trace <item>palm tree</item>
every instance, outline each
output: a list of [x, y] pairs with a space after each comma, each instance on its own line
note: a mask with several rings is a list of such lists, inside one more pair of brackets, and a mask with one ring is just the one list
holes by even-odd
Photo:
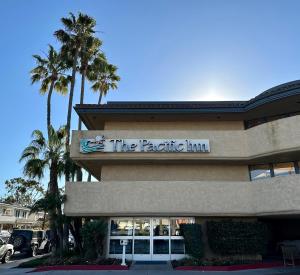
[[[100, 48], [102, 44], [102, 41], [97, 38], [91, 36], [87, 39], [85, 44], [82, 48], [80, 54], [80, 64], [79, 71], [81, 75], [81, 81], [80, 100], [80, 104], [83, 104], [84, 101], [85, 83], [86, 78], [89, 78], [89, 75], [93, 74], [94, 69], [100, 70], [103, 68], [106, 63], [106, 59], [99, 59], [100, 54], [99, 53]], [[82, 122], [80, 118], [78, 120], [78, 130], [81, 130], [82, 124]], [[96, 67], [95, 63], [96, 65], [97, 63], [97, 69]], [[95, 60], [98, 59], [97, 61]]]
[[47, 101], [47, 124], [48, 136], [51, 124], [51, 98], [54, 89], [61, 94], [65, 95], [67, 93], [67, 89], [69, 78], [63, 74], [66, 71], [67, 67], [66, 63], [63, 60], [61, 54], [56, 51], [53, 46], [49, 45], [48, 53], [47, 53], [45, 59], [39, 55], [33, 55], [37, 66], [31, 70], [31, 80], [32, 84], [37, 82], [41, 82], [40, 93], [44, 94], [48, 92]]
[[[58, 232], [60, 249], [62, 246], [62, 239], [63, 237], [61, 224], [58, 223], [62, 216], [61, 205], [61, 199], [58, 184], [58, 179], [63, 173], [65, 169], [65, 150], [66, 131], [64, 126], [55, 131], [51, 125], [49, 128], [49, 136], [47, 141], [42, 133], [39, 129], [32, 132], [32, 140], [29, 145], [29, 146], [24, 149], [21, 156], [20, 161], [25, 161], [23, 172], [26, 177], [40, 179], [44, 176], [46, 170], [49, 170], [50, 176], [49, 175], [48, 195], [48, 199], [51, 198], [52, 203], [49, 209], [50, 226], [51, 232]], [[57, 241], [57, 237], [53, 246], [57, 249], [58, 244]]]
[[116, 74], [117, 68], [117, 67], [111, 64], [107, 64], [104, 68], [104, 69], [99, 71], [96, 76], [94, 83], [91, 88], [96, 92], [99, 92], [99, 95], [98, 104], [101, 104], [101, 99], [102, 101], [103, 96], [106, 96], [109, 90], [112, 89], [117, 89], [117, 85], [119, 80], [120, 82], [120, 77]]
[[[66, 153], [69, 154], [70, 131], [72, 110], [74, 90], [75, 85], [76, 73], [79, 55], [86, 42], [95, 32], [94, 27], [95, 29], [96, 22], [93, 18], [81, 13], [79, 13], [77, 17], [71, 12], [69, 17], [61, 19], [64, 29], [57, 30], [54, 34], [57, 38], [62, 44], [62, 51], [66, 59], [72, 62], [72, 72], [70, 89], [69, 98], [67, 118], [66, 129]], [[66, 181], [69, 181], [70, 177], [70, 173], [67, 169], [66, 174]]]

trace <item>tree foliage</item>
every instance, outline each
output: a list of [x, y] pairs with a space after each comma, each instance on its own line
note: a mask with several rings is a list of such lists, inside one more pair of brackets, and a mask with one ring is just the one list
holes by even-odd
[[34, 180], [30, 180], [19, 177], [8, 180], [5, 181], [5, 187], [7, 194], [3, 199], [2, 197], [2, 201], [9, 203], [15, 203], [23, 206], [27, 206], [29, 207], [33, 205], [37, 199], [39, 199], [42, 195], [43, 197], [44, 192], [43, 188], [40, 182]]
[[186, 253], [191, 256], [197, 259], [203, 258], [204, 250], [202, 239], [202, 228], [200, 224], [180, 224], [180, 229], [183, 235], [185, 244]]
[[103, 219], [100, 219], [88, 222], [82, 227], [81, 232], [81, 236], [82, 236], [85, 255], [84, 255], [86, 259], [93, 259], [100, 258], [103, 256], [104, 246], [104, 242], [107, 232], [107, 224], [105, 220]]

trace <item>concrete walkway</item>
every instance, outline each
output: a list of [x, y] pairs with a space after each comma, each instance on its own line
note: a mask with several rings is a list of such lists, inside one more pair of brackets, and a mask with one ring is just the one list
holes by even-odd
[[173, 269], [170, 262], [150, 262], [146, 262], [140, 261], [142, 262], [133, 262], [130, 268], [130, 270], [149, 271], [172, 271]]

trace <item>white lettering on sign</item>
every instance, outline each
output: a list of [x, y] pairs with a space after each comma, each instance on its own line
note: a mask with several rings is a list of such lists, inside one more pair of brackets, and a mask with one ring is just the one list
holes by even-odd
[[205, 139], [151, 139], [108, 139], [106, 140], [104, 136], [96, 136], [95, 138], [87, 139], [80, 139], [80, 153], [105, 152], [150, 152], [154, 153], [158, 152], [165, 153], [177, 153], [182, 152], [193, 153], [206, 153], [210, 152], [209, 140]]

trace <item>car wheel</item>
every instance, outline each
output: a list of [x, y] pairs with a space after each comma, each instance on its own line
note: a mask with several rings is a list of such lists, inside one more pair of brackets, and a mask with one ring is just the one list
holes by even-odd
[[7, 263], [9, 261], [12, 254], [12, 251], [10, 250], [8, 250], [4, 256], [2, 260], [2, 263]]

